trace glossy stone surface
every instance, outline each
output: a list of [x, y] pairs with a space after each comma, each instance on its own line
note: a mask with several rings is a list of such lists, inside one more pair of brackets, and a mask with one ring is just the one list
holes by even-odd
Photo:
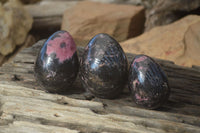
[[79, 68], [79, 63], [77, 54], [76, 50], [76, 46], [73, 39], [69, 33], [65, 31], [60, 31], [56, 32], [51, 36], [49, 38], [44, 44], [36, 60], [34, 71], [35, 71], [35, 77], [38, 83], [43, 86], [44, 89], [50, 92], [62, 92], [67, 91], [68, 87], [73, 83], [77, 75]]
[[168, 85], [168, 81], [167, 77], [164, 72], [158, 64], [151, 58], [145, 55], [139, 55], [135, 57], [131, 63], [129, 73], [128, 85], [131, 92], [131, 96], [137, 105], [141, 106], [145, 108], [154, 109], [158, 108], [166, 102], [168, 98], [170, 93], [170, 89]]
[[115, 98], [120, 94], [126, 82], [127, 78], [128, 71], [127, 66], [127, 60], [126, 56], [118, 42], [107, 34], [105, 34], [101, 33], [92, 38], [89, 43], [85, 49], [81, 62], [80, 67], [80, 77], [84, 88], [94, 95], [101, 98], [106, 98], [110, 99]]

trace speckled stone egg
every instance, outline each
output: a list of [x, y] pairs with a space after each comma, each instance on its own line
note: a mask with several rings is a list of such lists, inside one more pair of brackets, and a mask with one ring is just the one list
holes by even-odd
[[170, 90], [167, 77], [164, 72], [158, 64], [151, 58], [145, 55], [139, 55], [135, 57], [131, 63], [129, 73], [128, 83], [131, 94], [131, 96], [137, 105], [138, 105], [142, 107], [151, 109], [155, 109], [163, 105], [167, 100], [169, 96], [170, 92]]
[[81, 60], [80, 67], [80, 77], [83, 85], [86, 90], [91, 93], [95, 96], [101, 98], [106, 98], [110, 99], [115, 98], [120, 94], [127, 80], [128, 70], [127, 60], [126, 56], [118, 42], [107, 34], [105, 34], [101, 33], [93, 37], [90, 41], [85, 49], [84, 53]]
[[50, 92], [54, 92], [56, 93], [63, 92], [67, 91], [69, 86], [73, 83], [76, 78], [79, 68], [79, 63], [77, 54], [76, 50], [76, 46], [74, 41], [72, 37], [68, 32], [64, 31], [58, 31], [51, 35], [48, 39], [48, 40], [44, 43], [38, 56], [36, 60], [34, 69], [35, 73], [35, 77], [38, 83], [43, 86], [44, 89]]

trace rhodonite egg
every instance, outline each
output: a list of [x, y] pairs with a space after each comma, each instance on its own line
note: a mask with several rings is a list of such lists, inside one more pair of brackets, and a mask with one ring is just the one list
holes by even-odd
[[168, 98], [170, 93], [170, 89], [168, 84], [168, 80], [166, 75], [162, 69], [161, 69], [160, 65], [156, 63], [153, 59], [145, 55], [139, 55], [135, 57], [131, 63], [129, 73], [128, 83], [131, 94], [131, 96], [137, 105], [144, 107], [144, 108], [155, 109], [161, 106], [166, 102]]
[[110, 99], [115, 98], [121, 93], [124, 86], [127, 80], [128, 69], [127, 60], [126, 56], [118, 42], [107, 34], [106, 34], [100, 33], [102, 34], [98, 34], [92, 38], [86, 47], [80, 63], [80, 77], [84, 88], [94, 95], [95, 96], [101, 98], [106, 98]]
[[77, 54], [76, 50], [76, 46], [72, 37], [67, 31], [57, 31], [46, 40], [41, 49], [36, 60], [34, 69], [35, 73], [35, 77], [38, 83], [43, 86], [44, 89], [50, 92], [63, 92], [67, 91], [69, 86], [73, 83], [76, 78], [79, 68], [79, 63]]

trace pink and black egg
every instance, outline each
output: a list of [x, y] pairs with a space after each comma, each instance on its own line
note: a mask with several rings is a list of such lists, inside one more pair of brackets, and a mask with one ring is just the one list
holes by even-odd
[[142, 107], [150, 109], [155, 109], [160, 107], [166, 102], [168, 98], [170, 93], [170, 89], [168, 84], [168, 80], [166, 75], [162, 69], [161, 69], [160, 65], [156, 63], [153, 59], [148, 56], [144, 55], [139, 55], [135, 57], [131, 63], [129, 73], [128, 83], [131, 94], [131, 96], [136, 104]]
[[128, 67], [127, 60], [126, 56], [118, 42], [107, 34], [100, 33], [102, 34], [98, 34], [92, 38], [85, 49], [84, 53], [81, 60], [80, 67], [80, 77], [84, 88], [89, 92], [95, 96], [101, 98], [106, 98], [110, 99], [115, 98], [121, 93], [124, 86], [127, 80], [128, 71]]
[[41, 49], [36, 60], [34, 69], [35, 73], [35, 77], [38, 83], [43, 86], [43, 88], [49, 92], [58, 93], [67, 91], [68, 89], [72, 84], [75, 80], [79, 69], [79, 63], [77, 54], [76, 50], [76, 46], [74, 41], [72, 37], [68, 32], [64, 31], [57, 31], [46, 40]]

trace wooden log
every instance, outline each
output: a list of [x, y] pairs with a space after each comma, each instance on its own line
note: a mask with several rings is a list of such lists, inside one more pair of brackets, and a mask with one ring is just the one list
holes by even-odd
[[77, 2], [75, 1], [44, 1], [39, 4], [33, 4], [25, 5], [25, 9], [33, 16], [34, 21], [33, 26], [33, 30], [35, 31], [39, 30], [56, 29], [60, 28], [62, 21], [62, 16], [65, 10], [69, 8], [74, 6]]
[[[89, 133], [96, 132], [98, 133], [103, 132], [123, 133], [121, 132], [137, 132], [141, 133], [152, 132], [157, 133], [172, 132], [176, 133], [189, 132], [200, 133], [200, 103], [199, 98], [200, 90], [200, 72], [198, 67], [193, 68], [189, 68], [178, 66], [169, 61], [155, 59], [167, 73], [172, 91], [168, 102], [161, 108], [157, 110], [150, 110], [139, 108], [135, 105], [129, 96], [129, 92], [127, 86], [125, 87], [123, 92], [119, 98], [113, 100], [101, 99], [94, 97], [89, 97], [82, 87], [78, 78], [72, 87], [74, 91], [60, 95], [47, 93], [41, 90], [42, 88], [35, 82], [33, 71], [34, 64], [37, 54], [45, 40], [42, 40], [35, 45], [22, 51], [10, 62], [3, 65], [0, 69], [0, 133], [11, 132], [26, 132], [24, 129], [28, 130], [27, 132], [43, 132], [46, 133], [51, 131], [54, 132], [85, 132]], [[78, 55], [81, 56], [83, 52], [83, 47], [78, 47]], [[129, 62], [132, 60], [135, 55], [127, 54]]]
[[3, 126], [0, 126], [0, 133], [44, 133], [42, 132], [51, 133], [78, 133], [78, 131], [72, 130], [65, 128], [53, 126], [42, 125], [40, 124], [28, 122], [22, 121], [15, 121], [11, 124]]
[[[1, 110], [2, 114], [0, 118], [5, 121], [4, 125], [11, 123], [14, 121], [30, 121], [34, 123], [41, 123], [47, 125], [62, 127], [66, 127], [70, 129], [76, 130], [80, 130], [86, 132], [100, 132], [104, 131], [115, 132], [133, 132], [131, 131], [140, 132], [163, 132], [167, 131], [174, 132], [199, 132], [200, 130], [199, 126], [200, 118], [196, 117], [190, 117], [183, 115], [174, 115], [175, 120], [170, 113], [158, 113], [157, 111], [153, 111], [142, 109], [136, 109], [132, 107], [119, 107], [116, 105], [108, 104], [108, 106], [117, 111], [122, 111], [119, 113], [113, 114], [113, 110], [111, 113], [108, 108], [104, 108], [102, 103], [98, 102], [89, 101], [83, 100], [78, 100], [64, 96], [49, 94], [42, 91], [38, 90], [29, 89], [24, 87], [9, 85], [0, 85], [1, 91], [3, 95], [0, 95]], [[150, 117], [146, 118], [141, 116], [145, 114], [150, 111], [152, 116], [158, 116], [153, 118]], [[126, 115], [133, 112], [137, 112], [140, 116], [132, 115]], [[60, 104], [60, 99], [65, 99], [65, 104]], [[98, 109], [104, 111], [104, 113], [99, 113], [93, 109], [97, 110]], [[187, 120], [193, 121], [194, 125], [190, 125]], [[165, 119], [163, 119], [163, 114]], [[78, 126], [78, 128], [75, 127]]]

